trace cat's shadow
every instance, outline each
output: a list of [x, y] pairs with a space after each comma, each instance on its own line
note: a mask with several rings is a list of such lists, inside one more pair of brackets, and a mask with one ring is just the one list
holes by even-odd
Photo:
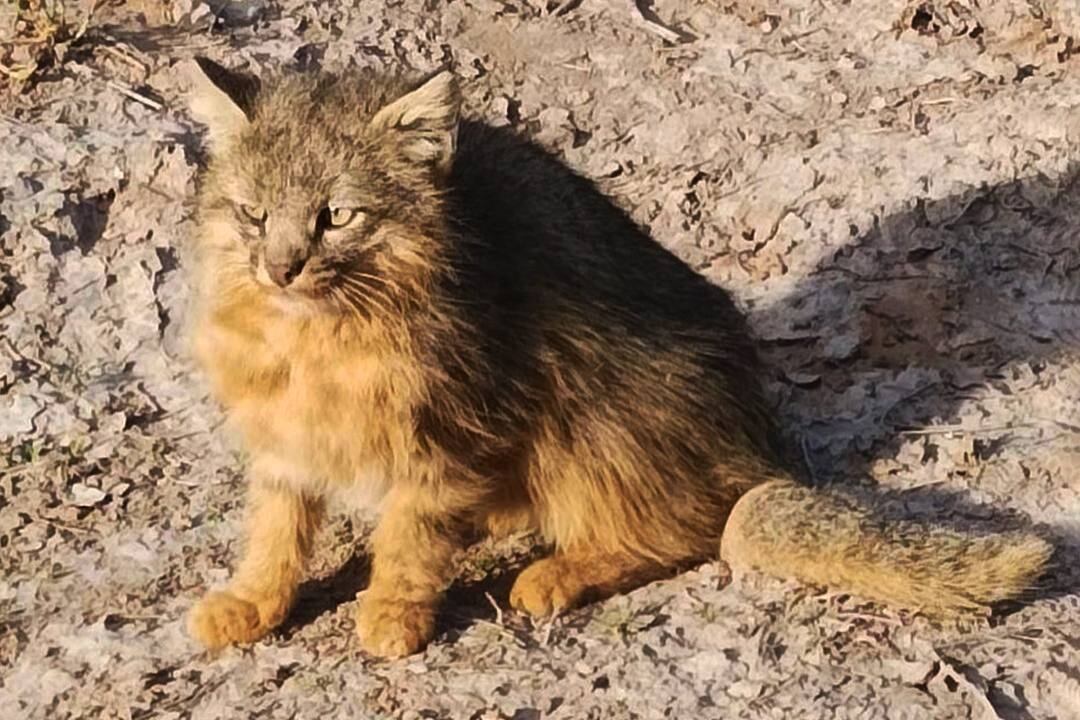
[[[545, 549], [535, 538], [523, 537], [514, 543], [518, 551], [512, 555], [482, 549], [480, 554], [490, 568], [487, 572], [470, 572], [452, 582], [440, 604], [436, 622], [437, 637], [456, 636], [479, 622], [503, 621], [510, 614], [509, 603], [510, 590], [517, 576], [528, 564], [544, 555]], [[369, 585], [371, 569], [370, 555], [359, 550], [337, 569], [322, 577], [306, 581], [299, 587], [296, 603], [286, 620], [276, 632], [286, 639], [326, 614], [335, 612], [343, 605], [357, 602], [359, 594]], [[521, 628], [520, 622], [502, 625], [509, 633]]]
[[365, 553], [354, 553], [344, 564], [327, 576], [306, 581], [300, 586], [295, 604], [286, 620], [279, 629], [277, 633], [287, 637], [313, 622], [324, 614], [336, 611], [338, 607], [354, 600], [359, 592], [368, 585], [371, 568], [370, 558]]
[[[1009, 491], [979, 481], [983, 470], [1015, 467], [1017, 476], [1004, 483], [1040, 482], [1038, 461], [1025, 462], [1047, 442], [1066, 434], [1080, 440], [1078, 424], [1034, 407], [1013, 426], [996, 429], [990, 411], [978, 406], [984, 394], [1017, 398], [1024, 384], [1040, 388], [1052, 385], [1071, 396], [1071, 407], [1080, 409], [1080, 388], [1067, 370], [1080, 356], [1080, 165], [1074, 163], [1060, 178], [1035, 177], [972, 188], [936, 201], [918, 199], [911, 208], [879, 219], [830, 252], [783, 298], [749, 309], [750, 324], [760, 336], [764, 359], [777, 371], [780, 412], [809, 482], [857, 494], [872, 488], [871, 469], [884, 460], [903, 488], [904, 462], [896, 462], [906, 444], [908, 464], [932, 461], [970, 440], [966, 463], [941, 463], [941, 467], [992, 496]], [[1031, 528], [1030, 518], [1008, 506], [1007, 495], [989, 506], [945, 485], [946, 477], [934, 477], [932, 485], [886, 493], [882, 512], [889, 518], [917, 517], [975, 532]], [[1080, 592], [1080, 567], [1066, 559], [1080, 554], [1080, 539], [1070, 530], [1041, 524], [1038, 531], [1056, 546], [1050, 570], [1028, 600]], [[891, 383], [905, 388], [894, 401], [874, 400], [874, 394]], [[851, 417], [867, 408], [886, 408], [863, 423]], [[867, 395], [854, 401], [845, 392], [860, 383]], [[998, 458], [1019, 458], [1019, 465], [992, 466]], [[980, 413], [979, 429], [972, 431], [972, 409]], [[910, 460], [914, 438], [923, 457]]]

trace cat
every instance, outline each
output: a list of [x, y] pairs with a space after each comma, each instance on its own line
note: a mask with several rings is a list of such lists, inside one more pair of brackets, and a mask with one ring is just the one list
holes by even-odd
[[1051, 546], [1030, 532], [980, 537], [905, 522], [881, 525], [852, 501], [798, 485], [784, 461], [778, 431], [762, 390], [762, 370], [747, 323], [729, 295], [697, 274], [652, 239], [588, 181], [511, 131], [463, 118], [458, 81], [448, 70], [419, 81], [377, 72], [282, 72], [260, 79], [199, 58], [191, 110], [208, 129], [210, 156], [199, 191], [195, 254], [195, 354], [250, 457], [246, 548], [229, 586], [203, 597], [190, 614], [189, 629], [208, 649], [255, 641], [281, 623], [291, 608], [328, 501], [343, 494], [367, 498], [379, 519], [370, 541], [373, 571], [356, 616], [362, 648], [379, 657], [416, 653], [433, 637], [439, 599], [454, 575], [454, 556], [481, 533], [537, 532], [553, 550], [520, 573], [509, 595], [513, 608], [541, 617], [651, 581], [721, 552], [728, 563], [858, 592], [870, 598], [947, 614], [1021, 594], [1044, 569]]

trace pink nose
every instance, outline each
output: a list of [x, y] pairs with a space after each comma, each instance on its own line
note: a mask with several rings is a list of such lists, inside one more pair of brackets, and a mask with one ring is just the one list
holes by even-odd
[[306, 261], [302, 258], [285, 263], [277, 263], [267, 262], [266, 268], [270, 277], [276, 285], [283, 288], [289, 285], [302, 271]]

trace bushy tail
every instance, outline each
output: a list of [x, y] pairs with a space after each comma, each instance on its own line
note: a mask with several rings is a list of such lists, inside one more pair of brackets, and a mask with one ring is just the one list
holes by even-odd
[[884, 521], [867, 508], [835, 493], [811, 489], [787, 480], [774, 480], [753, 488], [738, 501], [727, 520], [720, 555], [734, 569], [751, 568], [776, 576], [839, 589], [898, 607], [916, 609], [937, 617], [988, 611], [991, 603], [1017, 597], [1031, 589], [1046, 567], [1054, 547], [1033, 533], [1010, 532], [993, 535], [977, 535], [911, 521]]

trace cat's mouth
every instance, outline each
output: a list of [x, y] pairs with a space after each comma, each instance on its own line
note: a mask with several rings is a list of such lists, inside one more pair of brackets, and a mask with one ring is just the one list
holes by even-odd
[[306, 317], [325, 314], [329, 307], [323, 294], [306, 282], [298, 282], [282, 288], [267, 277], [260, 278], [256, 275], [256, 281], [262, 290], [265, 298], [271, 307], [286, 315]]
[[304, 268], [286, 282], [282, 282], [280, 277], [274, 277], [263, 260], [252, 266], [252, 274], [255, 282], [261, 289], [271, 305], [287, 315], [308, 316], [324, 314], [336, 314], [348, 311], [355, 312], [354, 303], [349, 301], [350, 295], [346, 288], [337, 287], [333, 279], [333, 274], [324, 268]]
[[256, 261], [254, 257], [251, 269], [254, 282], [264, 293], [271, 305], [288, 314], [310, 315], [321, 314], [340, 314], [370, 319], [374, 314], [394, 312], [397, 307], [396, 284], [357, 265], [354, 260], [336, 263], [325, 258], [315, 257], [288, 274], [268, 264], [263, 256]]
[[303, 261], [293, 263], [292, 267], [283, 267], [270, 264], [264, 258], [260, 258], [252, 269], [255, 282], [270, 293], [286, 297], [291, 296], [295, 297], [312, 296], [316, 290], [313, 274]]
[[282, 277], [280, 270], [274, 274], [264, 261], [260, 260], [252, 269], [253, 278], [275, 307], [290, 314], [301, 314], [306, 315], [321, 310], [319, 301], [321, 294], [312, 275], [301, 268], [290, 277]]

